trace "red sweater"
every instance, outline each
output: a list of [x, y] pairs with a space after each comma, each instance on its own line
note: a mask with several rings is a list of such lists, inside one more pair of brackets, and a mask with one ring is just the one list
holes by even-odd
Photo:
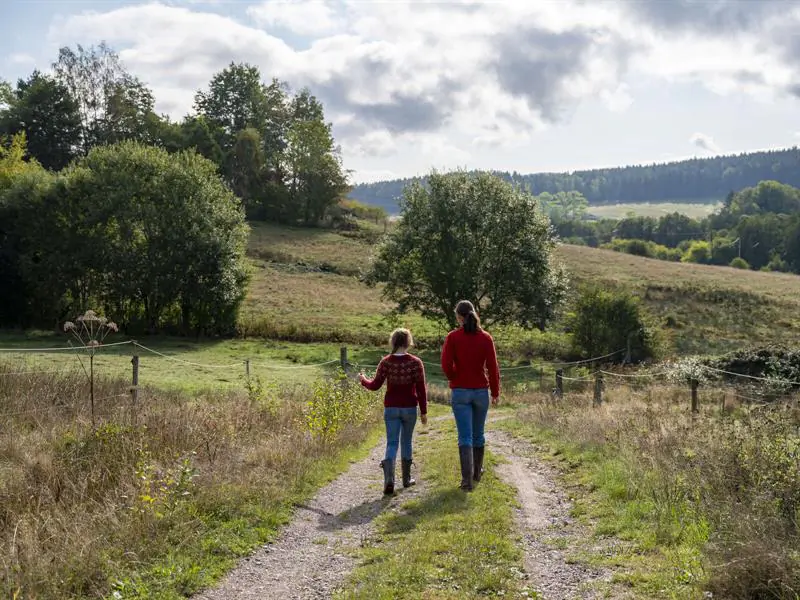
[[378, 391], [386, 380], [387, 388], [384, 400], [384, 407], [414, 408], [419, 405], [421, 414], [427, 414], [427, 398], [424, 365], [420, 359], [407, 353], [403, 355], [389, 355], [383, 358], [379, 364], [374, 379], [362, 381], [362, 385], [372, 391]]
[[475, 389], [490, 388], [492, 397], [499, 397], [500, 377], [494, 342], [490, 334], [480, 329], [474, 334], [467, 334], [462, 327], [449, 333], [445, 341], [441, 358], [441, 367], [449, 381], [450, 389], [460, 388]]

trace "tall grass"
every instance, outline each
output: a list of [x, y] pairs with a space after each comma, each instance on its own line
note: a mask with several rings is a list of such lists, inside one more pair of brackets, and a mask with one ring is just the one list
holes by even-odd
[[[124, 383], [105, 380], [95, 384], [97, 428], [90, 425], [86, 380], [83, 373], [15, 375], [0, 367], [0, 596], [26, 598], [102, 597], [117, 591], [125, 597], [179, 597], [208, 585], [233, 565], [235, 559], [271, 537], [290, 514], [292, 503], [307, 496], [343, 462], [343, 451], [364, 440], [376, 414], [368, 408], [355, 412], [330, 435], [316, 435], [308, 417], [312, 407], [324, 406], [331, 384], [318, 385], [316, 391], [305, 388], [275, 390], [253, 382], [240, 392], [209, 392], [191, 396], [146, 389], [140, 393], [138, 406], [133, 405]], [[348, 391], [336, 401], [351, 401]]]
[[608, 391], [606, 404], [593, 410], [590, 395], [570, 395], [556, 405], [535, 394], [521, 398], [531, 404], [520, 413], [521, 429], [546, 443], [572, 467], [587, 490], [593, 490], [583, 508], [596, 516], [598, 534], [613, 534], [636, 542], [637, 547], [626, 566], [633, 569], [629, 582], [652, 592], [668, 590], [673, 597], [700, 598], [702, 590], [727, 599], [797, 599], [800, 594], [800, 410], [796, 402], [756, 406], [708, 404], [696, 418], [689, 413], [687, 389], [657, 387], [640, 389], [616, 388]]

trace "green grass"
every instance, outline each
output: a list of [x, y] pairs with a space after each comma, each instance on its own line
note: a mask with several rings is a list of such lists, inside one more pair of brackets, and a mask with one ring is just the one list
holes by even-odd
[[[97, 403], [90, 419], [84, 376], [75, 374], [56, 376], [34, 375], [22, 381], [14, 377], [0, 377], [0, 405], [7, 420], [0, 434], [0, 596], [15, 598], [105, 598], [115, 591], [125, 598], [182, 598], [214, 583], [257, 546], [274, 538], [291, 516], [293, 506], [310, 498], [319, 487], [345, 470], [351, 461], [361, 459], [379, 438], [377, 398], [354, 386], [344, 399], [329, 396], [330, 389], [292, 388], [264, 396], [232, 391], [194, 393], [150, 391], [135, 410], [127, 399]], [[340, 401], [347, 406], [360, 407], [356, 413], [339, 413], [342, 427], [325, 439], [312, 435], [306, 402], [311, 396], [319, 403]], [[96, 386], [97, 395], [110, 398], [124, 390], [124, 383], [102, 380]]]
[[[415, 450], [419, 476], [428, 487], [421, 497], [405, 502], [398, 511], [385, 513], [376, 520], [376, 532], [360, 552], [361, 565], [355, 570], [345, 591], [335, 597], [341, 599], [463, 599], [493, 597], [521, 597], [521, 553], [512, 530], [512, 508], [515, 502], [515, 490], [498, 480], [490, 467], [474, 493], [468, 494], [458, 489], [459, 478], [456, 439], [452, 418], [440, 422], [431, 421], [429, 432], [421, 431]], [[489, 454], [487, 461], [489, 467], [495, 464], [497, 459]], [[432, 414], [445, 411], [437, 408]]]
[[631, 212], [638, 216], [659, 218], [664, 215], [677, 212], [696, 219], [705, 217], [720, 209], [721, 205], [718, 199], [703, 199], [696, 202], [668, 202], [646, 203], [625, 203], [609, 205], [593, 205], [588, 208], [588, 213], [600, 218], [621, 219], [626, 217]]
[[792, 274], [745, 271], [723, 267], [671, 262], [645, 258], [599, 249], [565, 245], [558, 248], [558, 255], [570, 271], [575, 284], [589, 283], [609, 288], [622, 288], [639, 295], [664, 332], [674, 354], [723, 353], [739, 349], [744, 346], [777, 343], [793, 345], [800, 334], [800, 277]]
[[213, 505], [197, 505], [186, 509], [195, 512], [197, 532], [174, 532], [175, 539], [167, 538], [157, 541], [166, 548], [170, 546], [159, 559], [143, 569], [130, 572], [129, 565], [122, 563], [118, 573], [109, 573], [109, 578], [113, 581], [112, 590], [131, 600], [138, 599], [178, 600], [212, 585], [234, 568], [240, 558], [248, 555], [259, 546], [275, 539], [281, 527], [289, 522], [294, 506], [308, 501], [320, 487], [328, 483], [345, 470], [351, 462], [363, 459], [379, 438], [380, 431], [376, 428], [360, 446], [318, 458], [302, 473], [302, 477], [288, 482], [277, 498], [270, 502], [256, 495], [246, 498], [236, 498], [236, 489], [230, 490], [231, 498], [216, 497]]
[[[254, 266], [253, 280], [241, 319], [241, 334], [310, 342], [331, 341], [379, 349], [391, 330], [399, 325], [411, 328], [424, 350], [437, 350], [446, 329], [415, 314], [391, 316], [392, 305], [381, 297], [381, 287], [369, 288], [353, 274], [367, 268], [373, 247], [368, 241], [325, 230], [296, 230], [256, 225], [249, 250]], [[570, 273], [575, 287], [587, 281], [609, 287], [622, 287], [640, 295], [649, 311], [659, 319], [673, 353], [723, 353], [745, 345], [775, 342], [794, 343], [800, 331], [800, 276], [735, 270], [727, 268], [660, 261], [591, 248], [564, 245], [556, 253]], [[563, 359], [570, 351], [569, 337], [558, 330], [563, 326], [557, 322], [549, 333], [527, 332], [514, 328], [491, 329], [507, 362], [524, 359]], [[260, 256], [273, 256], [268, 262]], [[705, 209], [701, 204], [686, 204]]]

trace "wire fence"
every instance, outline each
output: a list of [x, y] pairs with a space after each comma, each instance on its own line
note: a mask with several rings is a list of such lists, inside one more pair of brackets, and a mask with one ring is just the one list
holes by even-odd
[[[634, 372], [622, 372], [609, 369], [609, 360], [626, 352], [626, 348], [596, 357], [567, 362], [559, 361], [543, 361], [521, 365], [501, 366], [501, 376], [513, 389], [518, 387], [525, 391], [538, 391], [562, 398], [565, 393], [586, 391], [588, 385], [594, 383], [595, 403], [601, 405], [607, 380], [614, 380], [627, 385], [650, 385], [657, 382], [666, 383], [663, 379], [671, 374], [670, 369], [642, 370]], [[353, 377], [359, 370], [376, 369], [378, 365], [351, 363], [348, 359], [347, 347], [342, 347], [338, 358], [313, 363], [289, 364], [241, 359], [226, 363], [207, 363], [160, 351], [134, 340], [127, 340], [108, 344], [79, 346], [26, 348], [22, 347], [0, 348], [0, 355], [18, 354], [25, 356], [52, 353], [101, 353], [108, 348], [121, 349], [126, 346], [131, 346], [131, 383], [126, 392], [96, 399], [97, 402], [129, 396], [136, 403], [141, 384], [139, 377], [140, 355], [148, 355], [180, 365], [212, 371], [238, 372], [240, 376], [249, 379], [253, 368], [264, 371], [291, 371], [320, 369], [337, 365]], [[800, 389], [800, 382], [779, 378], [762, 377], [729, 371], [699, 364], [698, 368], [704, 371], [713, 378], [723, 376], [747, 383], [758, 383]], [[37, 366], [28, 369], [13, 367], [4, 371], [0, 362], [0, 378], [11, 377], [20, 378], [44, 375], [58, 376], [81, 371], [78, 367], [44, 368]], [[692, 397], [692, 410], [697, 411], [699, 407], [699, 381], [687, 380], [685, 387]], [[747, 402], [757, 403], [766, 401], [751, 392], [744, 394], [739, 390], [731, 395]], [[422, 360], [426, 367], [441, 376], [441, 364]], [[0, 414], [0, 420], [27, 413], [28, 411]], [[528, 373], [533, 374], [534, 378], [525, 378]]]

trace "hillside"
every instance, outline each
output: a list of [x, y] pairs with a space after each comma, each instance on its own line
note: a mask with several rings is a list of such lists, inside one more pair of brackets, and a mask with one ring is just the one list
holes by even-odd
[[[367, 239], [321, 230], [286, 229], [262, 224], [253, 224], [249, 253], [254, 266], [253, 277], [240, 326], [244, 334], [266, 333], [292, 341], [323, 341], [332, 339], [352, 344], [381, 345], [391, 328], [403, 324], [412, 328], [422, 343], [437, 338], [445, 332], [440, 326], [413, 315], [390, 318], [391, 305], [382, 299], [380, 289], [366, 287], [356, 274], [368, 266], [373, 244]], [[692, 264], [666, 262], [586, 247], [563, 245], [557, 254], [569, 270], [576, 285], [589, 282], [632, 289], [642, 297], [650, 312], [658, 318], [676, 353], [719, 353], [739, 348], [744, 344], [789, 343], [796, 341], [800, 332], [800, 277], [786, 274], [755, 272]], [[502, 332], [501, 343], [520, 342], [521, 332]], [[522, 337], [537, 338], [535, 331]]]
[[[666, 163], [587, 170], [564, 173], [536, 173], [528, 174], [497, 172], [503, 178], [529, 186], [534, 195], [546, 192], [577, 191], [583, 194], [590, 204], [607, 204], [641, 202], [673, 202], [714, 203], [722, 200], [729, 192], [755, 185], [760, 181], [769, 179], [800, 187], [800, 149], [794, 147], [789, 149], [739, 154]], [[397, 213], [397, 199], [401, 196], [403, 187], [414, 179], [408, 178], [355, 185], [349, 196], [359, 201], [384, 207], [390, 213]]]

